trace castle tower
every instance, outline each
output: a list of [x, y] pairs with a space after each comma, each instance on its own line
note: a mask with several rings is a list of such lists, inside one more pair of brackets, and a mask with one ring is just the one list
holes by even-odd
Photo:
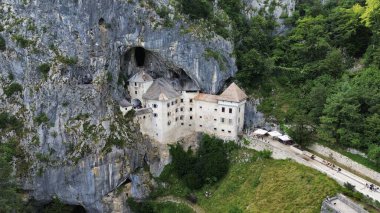
[[141, 69], [140, 71], [131, 77], [128, 81], [129, 82], [128, 89], [129, 93], [131, 97], [131, 102], [135, 108], [144, 107], [145, 107], [146, 103], [144, 101], [142, 97], [144, 93], [148, 90], [153, 83], [153, 78], [147, 73], [146, 73], [144, 69]]

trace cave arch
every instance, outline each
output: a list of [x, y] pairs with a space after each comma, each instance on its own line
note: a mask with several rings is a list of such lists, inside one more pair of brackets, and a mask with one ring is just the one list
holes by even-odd
[[136, 47], [135, 50], [135, 55], [134, 53], [136, 65], [139, 67], [143, 67], [145, 62], [145, 49], [141, 47]]
[[104, 18], [100, 18], [98, 22], [99, 27], [100, 26], [105, 25], [105, 21]]

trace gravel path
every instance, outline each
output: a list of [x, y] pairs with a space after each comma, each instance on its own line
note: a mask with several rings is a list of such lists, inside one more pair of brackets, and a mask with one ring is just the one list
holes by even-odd
[[266, 149], [272, 151], [272, 157], [275, 159], [287, 159], [289, 158], [294, 160], [297, 162], [310, 167], [316, 169], [332, 178], [342, 185], [347, 182], [355, 186], [355, 189], [363, 194], [368, 196], [380, 202], [380, 191], [375, 192], [366, 187], [366, 183], [370, 184], [369, 182], [358, 176], [348, 171], [344, 170], [338, 171], [338, 169], [327, 165], [327, 161], [321, 158], [316, 156], [314, 160], [310, 158], [312, 154], [306, 151], [302, 151], [296, 148], [291, 146], [285, 145], [277, 141], [273, 140], [268, 137], [264, 137], [263, 140], [253, 136], [245, 136], [250, 142], [250, 144], [245, 146], [248, 148], [253, 149], [260, 151]]

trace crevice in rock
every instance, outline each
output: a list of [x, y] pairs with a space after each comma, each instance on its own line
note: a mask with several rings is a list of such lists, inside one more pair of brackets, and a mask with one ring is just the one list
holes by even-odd
[[136, 47], [135, 50], [135, 55], [134, 53], [136, 63], [137, 65], [137, 67], [142, 67], [144, 66], [145, 58], [145, 49], [141, 47]]

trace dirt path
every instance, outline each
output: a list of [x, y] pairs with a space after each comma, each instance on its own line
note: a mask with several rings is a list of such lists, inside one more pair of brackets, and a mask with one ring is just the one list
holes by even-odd
[[355, 186], [355, 189], [363, 194], [368, 196], [380, 202], [380, 191], [375, 192], [370, 190], [371, 189], [366, 188], [366, 183], [370, 183], [369, 182], [358, 176], [346, 170], [342, 169], [339, 172], [336, 167], [334, 169], [330, 166], [326, 165], [327, 160], [321, 158], [316, 156], [313, 161], [310, 157], [312, 154], [306, 151], [302, 151], [279, 142], [271, 139], [267, 137], [263, 139], [258, 139], [257, 137], [247, 136], [246, 137], [251, 143], [245, 147], [252, 149], [261, 151], [262, 150], [267, 149], [272, 151], [272, 157], [276, 159], [284, 159], [288, 158], [292, 159], [301, 164], [308, 166], [328, 175], [342, 185], [347, 182]]
[[166, 197], [161, 197], [156, 199], [155, 201], [158, 202], [171, 202], [175, 203], [184, 204], [191, 208], [194, 212], [199, 213], [205, 213], [205, 211], [199, 206], [190, 202], [190, 201], [180, 198], [172, 196], [164, 196]]

